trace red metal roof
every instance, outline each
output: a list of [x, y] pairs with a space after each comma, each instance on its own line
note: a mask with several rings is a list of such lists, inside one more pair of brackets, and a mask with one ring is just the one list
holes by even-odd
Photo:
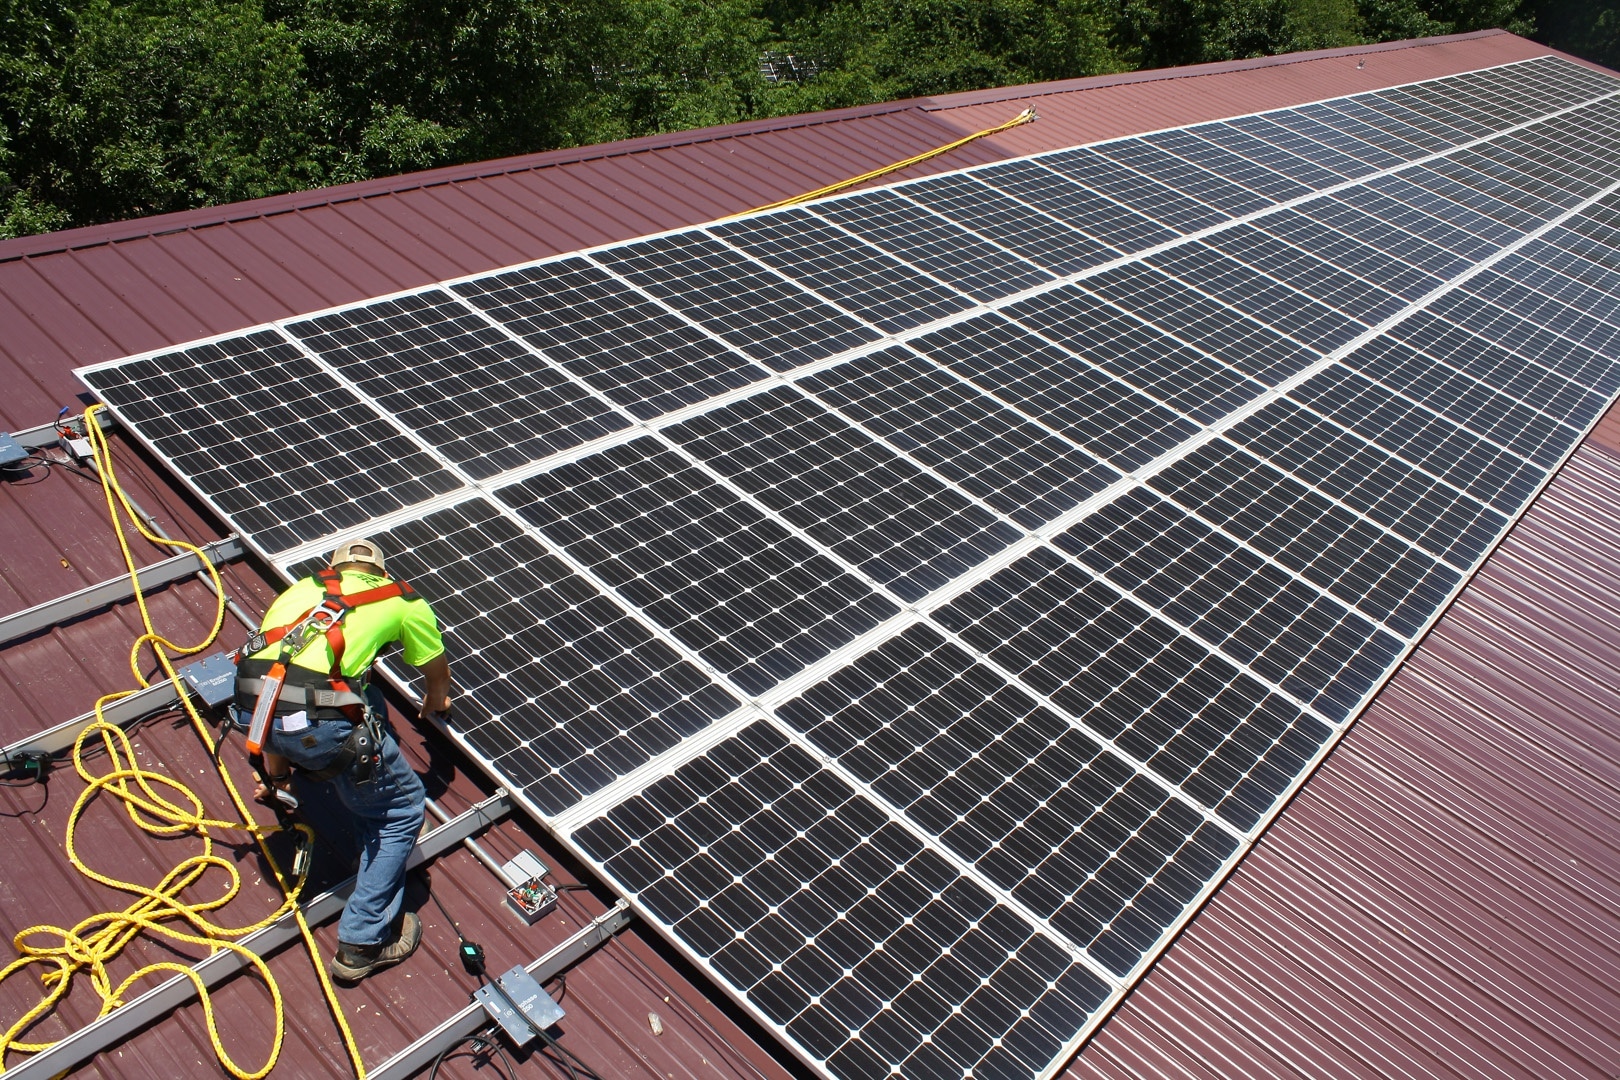
[[[1609, 417], [1233, 876], [1072, 1064], [1070, 1075], [1612, 1075], [1620, 1071], [1614, 1002], [1620, 936], [1616, 725], [1620, 559], [1614, 508], [1620, 489], [1620, 417]], [[925, 99], [523, 157], [0, 243], [0, 422], [12, 430], [48, 421], [63, 403], [85, 400], [72, 367], [528, 259], [713, 219], [871, 169], [1000, 122], [1032, 102], [1043, 118], [911, 170], [914, 174], [1465, 71], [1549, 52], [1516, 36], [1485, 34]], [[790, 1076], [772, 1044], [653, 936], [631, 929], [570, 974], [564, 1041], [606, 1077]], [[13, 612], [121, 571], [95, 486], [60, 470], [34, 484], [0, 483], [0, 610]], [[0, 649], [0, 739], [8, 742], [85, 711], [98, 693], [132, 685], [125, 661], [138, 624], [128, 604]], [[0, 830], [10, 861], [0, 880], [0, 932], [85, 917], [109, 899], [64, 866], [60, 836], [78, 781], [60, 774], [39, 814], [40, 787], [0, 790]], [[434, 907], [423, 906], [428, 955], [344, 992], [345, 1007], [373, 1065], [465, 1003], [468, 983], [452, 956], [456, 939]], [[505, 964], [533, 958], [604, 906], [605, 895], [567, 894], [563, 912], [528, 928], [503, 909], [494, 878], [462, 851], [435, 864], [435, 890], [463, 928]], [[207, 1035], [194, 1005], [81, 1070], [86, 1076], [214, 1075]], [[290, 949], [271, 964], [288, 995], [289, 1035], [281, 1070], [291, 1076], [347, 1075], [306, 959]], [[211, 539], [220, 527], [139, 450], [120, 443], [114, 455], [131, 491], [176, 534]], [[174, 860], [170, 850], [99, 810], [83, 841], [91, 855], [155, 877]], [[459, 812], [489, 791], [442, 740], [410, 736], [409, 751], [448, 811]], [[206, 786], [198, 742], [187, 730], [162, 719], [138, 733], [143, 753]], [[177, 641], [195, 640], [212, 614], [212, 597], [191, 582], [162, 591], [153, 608]], [[568, 877], [572, 864], [535, 826], [507, 821], [484, 840], [500, 859], [533, 847]], [[236, 598], [258, 611], [274, 592], [261, 572], [243, 565], [227, 572]], [[265, 994], [239, 979], [219, 995], [231, 1016], [263, 1016]], [[247, 1063], [263, 1057], [265, 1028], [239, 1021], [227, 1037]], [[81, 995], [39, 1031], [59, 1035], [94, 1015], [93, 995]], [[0, 1016], [19, 1016], [38, 990], [19, 979], [0, 987]], [[230, 910], [265, 910], [274, 890], [252, 883]], [[649, 1032], [647, 1013], [660, 1013], [664, 1035]], [[151, 959], [165, 950], [139, 943], [131, 951]], [[139, 542], [142, 563], [167, 553]]]

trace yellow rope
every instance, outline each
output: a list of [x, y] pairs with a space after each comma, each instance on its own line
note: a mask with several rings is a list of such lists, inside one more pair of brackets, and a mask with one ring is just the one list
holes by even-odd
[[[226, 593], [215, 567], [200, 548], [185, 541], [160, 537], [147, 530], [118, 484], [105, 434], [93, 417], [100, 404], [86, 409], [86, 424], [111, 519], [131, 579], [144, 630], [131, 649], [130, 667], [142, 689], [149, 684], [139, 668], [140, 649], [148, 645], [209, 751], [241, 819], [234, 822], [207, 816], [201, 799], [177, 780], [139, 767], [126, 732], [104, 720], [104, 706], [136, 691], [120, 691], [97, 699], [94, 720], [75, 740], [73, 765], [86, 785], [69, 815], [64, 842], [69, 859], [80, 872], [101, 884], [140, 897], [123, 911], [92, 916], [69, 929], [43, 923], [21, 931], [13, 940], [20, 957], [0, 970], [0, 982], [28, 966], [48, 968], [40, 977], [46, 994], [0, 1037], [0, 1073], [8, 1051], [39, 1052], [54, 1044], [21, 1042], [18, 1037], [68, 993], [73, 975], [86, 970], [102, 1001], [100, 1016], [121, 1005], [126, 991], [145, 976], [170, 971], [191, 979], [202, 1005], [211, 1041], [222, 1066], [239, 1080], [260, 1080], [275, 1066], [285, 1035], [285, 1018], [281, 994], [263, 959], [233, 940], [271, 925], [289, 911], [294, 915], [359, 1079], [364, 1080], [364, 1065], [323, 963], [319, 947], [298, 903], [304, 877], [290, 880], [267, 848], [266, 838], [280, 829], [258, 825], [220, 760], [219, 747], [185, 689], [169, 657], [199, 654], [216, 640], [223, 625]], [[142, 967], [114, 987], [105, 967], [142, 931], [216, 951], [231, 949], [252, 967], [270, 991], [276, 1017], [273, 1044], [265, 1064], [253, 1072], [240, 1067], [223, 1047], [208, 989], [191, 967], [163, 961]], [[139, 584], [138, 571], [119, 513], [119, 506], [148, 541], [189, 551], [198, 557], [214, 583], [217, 601], [213, 626], [205, 640], [194, 646], [178, 646], [156, 631]], [[82, 811], [102, 792], [122, 801], [133, 823], [157, 836], [197, 835], [203, 851], [182, 861], [151, 888], [98, 872], [82, 862], [76, 847], [76, 827]], [[211, 828], [253, 835], [285, 896], [281, 906], [259, 921], [245, 927], [221, 927], [205, 915], [227, 904], [240, 890], [240, 876], [233, 862], [214, 855]], [[179, 896], [216, 867], [226, 874], [228, 885], [217, 898], [184, 903]], [[91, 774], [83, 759], [86, 742], [98, 736], [111, 768], [101, 776]], [[313, 837], [308, 825], [297, 825], [307, 844]], [[60, 944], [30, 944], [38, 935]], [[158, 788], [167, 788], [174, 798], [159, 793]], [[175, 926], [187, 923], [196, 933]]]
[[816, 189], [810, 192], [776, 201], [720, 220], [728, 220], [748, 214], [790, 206], [824, 197], [925, 161], [953, 150], [980, 138], [996, 134], [1038, 119], [1035, 108], [1029, 107], [1005, 123], [979, 131], [936, 148], [845, 180]]

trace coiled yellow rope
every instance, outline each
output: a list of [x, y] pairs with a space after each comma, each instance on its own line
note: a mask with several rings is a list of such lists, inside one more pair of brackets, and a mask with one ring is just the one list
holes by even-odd
[[[219, 759], [219, 747], [185, 689], [169, 657], [199, 654], [216, 640], [223, 625], [226, 597], [218, 572], [200, 548], [185, 541], [156, 536], [145, 527], [118, 484], [105, 434], [93, 417], [100, 404], [86, 409], [86, 424], [111, 518], [132, 583], [144, 630], [131, 649], [130, 667], [141, 688], [149, 685], [139, 666], [140, 651], [148, 645], [209, 751], [241, 819], [233, 822], [208, 816], [200, 798], [178, 781], [138, 766], [126, 733], [103, 719], [104, 706], [136, 691], [119, 691], [97, 700], [94, 720], [74, 742], [73, 764], [86, 786], [73, 807], [66, 827], [65, 846], [70, 861], [82, 873], [101, 884], [140, 897], [121, 912], [97, 914], [68, 929], [43, 923], [21, 931], [13, 940], [20, 957], [0, 970], [0, 982], [28, 966], [45, 966], [43, 999], [0, 1036], [0, 1072], [8, 1051], [39, 1052], [54, 1044], [21, 1042], [18, 1037], [66, 995], [74, 975], [86, 970], [102, 1001], [100, 1016], [119, 1006], [127, 989], [147, 975], [169, 971], [188, 977], [196, 988], [216, 1055], [224, 1068], [239, 1080], [260, 1080], [275, 1066], [285, 1035], [282, 995], [264, 960], [234, 940], [270, 925], [290, 911], [295, 917], [359, 1079], [366, 1076], [358, 1048], [329, 979], [315, 938], [297, 903], [305, 879], [290, 880], [266, 846], [266, 838], [280, 829], [259, 825]], [[270, 991], [275, 1017], [273, 1044], [265, 1064], [252, 1072], [238, 1065], [222, 1045], [208, 988], [190, 967], [165, 961], [144, 966], [115, 986], [105, 967], [142, 931], [216, 951], [230, 948], [252, 967]], [[139, 584], [138, 572], [119, 513], [120, 506], [147, 541], [187, 550], [198, 557], [214, 583], [217, 602], [213, 626], [205, 640], [194, 646], [177, 645], [156, 631]], [[80, 814], [102, 793], [121, 800], [134, 824], [157, 836], [197, 835], [203, 851], [182, 861], [151, 888], [103, 874], [86, 865], [77, 852], [75, 833]], [[227, 904], [240, 890], [240, 875], [232, 862], [213, 854], [212, 830], [244, 832], [254, 837], [283, 892], [284, 902], [261, 921], [243, 927], [223, 927], [205, 915]], [[181, 894], [215, 868], [224, 871], [228, 884], [216, 898], [197, 902], [181, 901]], [[110, 770], [94, 776], [83, 760], [87, 742], [99, 736]], [[306, 843], [313, 838], [308, 826], [299, 824]], [[58, 944], [30, 944], [38, 936]], [[158, 793], [165, 787], [174, 798]]]
[[828, 196], [865, 182], [870, 181], [941, 155], [981, 138], [999, 133], [1039, 118], [1033, 107], [1029, 107], [1005, 123], [979, 131], [941, 146], [848, 179], [739, 213], [719, 220], [729, 220], [749, 214], [793, 205]]

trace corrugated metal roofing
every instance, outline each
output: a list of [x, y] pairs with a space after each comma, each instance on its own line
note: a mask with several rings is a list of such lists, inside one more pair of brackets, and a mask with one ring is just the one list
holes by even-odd
[[[1610, 416], [1236, 873], [1072, 1065], [1071, 1076], [1614, 1075], [1620, 1072], [1614, 986], [1620, 948], [1616, 704], [1620, 417]], [[562, 151], [0, 243], [0, 422], [14, 429], [47, 421], [61, 404], [84, 400], [72, 367], [527, 259], [713, 219], [865, 171], [1002, 121], [1032, 102], [1044, 118], [911, 170], [916, 174], [1484, 67], [1548, 52], [1513, 35], [1492, 33], [927, 99]], [[564, 1041], [607, 1077], [789, 1076], [773, 1045], [656, 940], [631, 930], [579, 967], [569, 981]], [[96, 488], [61, 469], [33, 484], [0, 484], [0, 610], [19, 610], [120, 571]], [[131, 685], [125, 656], [138, 625], [128, 605], [0, 649], [0, 740], [9, 741], [85, 711], [97, 693]], [[62, 862], [61, 826], [78, 781], [59, 775], [42, 813], [40, 787], [0, 790], [10, 867], [0, 878], [0, 931], [88, 914], [102, 899]], [[469, 987], [453, 959], [454, 933], [427, 905], [428, 955], [345, 992], [345, 1004], [372, 1064], [459, 1007]], [[562, 914], [527, 928], [501, 908], [494, 877], [461, 851], [435, 864], [435, 889], [464, 930], [506, 963], [533, 957], [604, 906], [605, 897], [569, 893]], [[84, 1075], [215, 1075], [199, 1010], [193, 1005], [92, 1063]], [[306, 960], [291, 949], [272, 963], [289, 996], [290, 1032], [280, 1071], [294, 1076], [347, 1074]], [[210, 539], [219, 527], [140, 452], [124, 444], [115, 454], [128, 486], [174, 533]], [[410, 736], [409, 753], [454, 814], [488, 792], [440, 740]], [[108, 832], [86, 841], [93, 854], [155, 875], [169, 853], [109, 815]], [[143, 753], [189, 777], [205, 768], [195, 736], [162, 719], [140, 731]], [[197, 638], [213, 608], [199, 584], [164, 590], [153, 606], [178, 641]], [[572, 866], [534, 827], [508, 821], [485, 839], [498, 858], [536, 847], [568, 877]], [[228, 571], [235, 597], [258, 611], [274, 590], [246, 565]], [[236, 1016], [263, 1012], [264, 992], [240, 979], [220, 995]], [[264, 1028], [234, 1025], [229, 1038], [245, 1060], [263, 1056]], [[0, 988], [0, 1015], [19, 1016], [35, 989], [16, 982]], [[40, 1031], [61, 1034], [94, 1012], [86, 995]], [[235, 905], [273, 903], [262, 881]], [[167, 554], [141, 542], [141, 562]]]
[[1590, 441], [1575, 456], [1225, 885], [1072, 1065], [1068, 1076], [1614, 1076], [1620, 1064], [1620, 633], [1620, 454]]

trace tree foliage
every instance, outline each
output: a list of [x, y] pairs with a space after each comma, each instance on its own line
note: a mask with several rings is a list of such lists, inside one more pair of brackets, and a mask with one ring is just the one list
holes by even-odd
[[1620, 62], [1619, 0], [1362, 0], [0, 0], [0, 236], [18, 235], [469, 161], [776, 115], [972, 89], [1502, 26], [1524, 34], [1543, 25], [1551, 43], [1611, 64]]

